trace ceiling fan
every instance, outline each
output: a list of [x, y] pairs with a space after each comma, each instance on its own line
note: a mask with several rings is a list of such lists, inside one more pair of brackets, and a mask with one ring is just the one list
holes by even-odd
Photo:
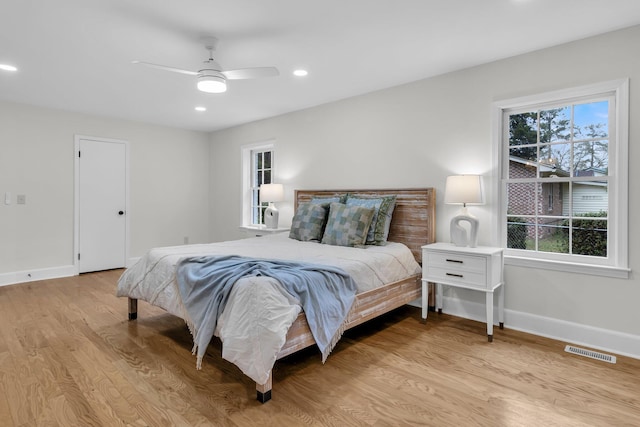
[[197, 76], [197, 88], [201, 91], [211, 93], [224, 93], [227, 89], [227, 80], [256, 79], [254, 78], [272, 77], [280, 75], [278, 69], [274, 67], [259, 67], [230, 70], [223, 70], [221, 66], [213, 59], [213, 53], [218, 43], [218, 39], [214, 37], [207, 37], [203, 39], [206, 48], [209, 52], [209, 58], [204, 61], [203, 68], [197, 71], [192, 71], [161, 65], [140, 61], [132, 61], [133, 64], [138, 64], [167, 71]]

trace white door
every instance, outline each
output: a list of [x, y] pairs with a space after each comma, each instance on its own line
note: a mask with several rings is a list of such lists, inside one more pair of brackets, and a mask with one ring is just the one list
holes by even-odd
[[127, 185], [127, 143], [101, 140], [80, 139], [78, 157], [78, 261], [79, 273], [126, 267], [127, 223], [126, 219]]

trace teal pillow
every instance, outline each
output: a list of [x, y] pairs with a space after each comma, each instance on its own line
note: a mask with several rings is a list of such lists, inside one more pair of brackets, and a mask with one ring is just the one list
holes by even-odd
[[361, 246], [365, 243], [368, 231], [371, 225], [375, 209], [361, 206], [349, 206], [339, 203], [331, 203], [327, 223], [322, 240], [323, 244], [342, 246]]
[[329, 204], [323, 204], [301, 203], [298, 207], [292, 220], [292, 224], [289, 235], [290, 238], [302, 241], [314, 241], [321, 242], [329, 208]]
[[314, 196], [310, 201], [310, 203], [318, 204], [331, 203], [345, 203], [349, 194], [346, 193], [338, 196]]
[[371, 226], [366, 239], [366, 245], [384, 245], [387, 240], [392, 216], [396, 201], [397, 196], [369, 197], [361, 197], [349, 195], [346, 201], [346, 206], [361, 206], [373, 208], [375, 211]]

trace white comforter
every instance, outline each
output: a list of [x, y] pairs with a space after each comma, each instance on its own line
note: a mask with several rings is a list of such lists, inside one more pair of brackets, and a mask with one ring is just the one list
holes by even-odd
[[[359, 293], [393, 282], [404, 279], [419, 272], [420, 268], [409, 249], [402, 244], [390, 243], [385, 246], [369, 246], [363, 249], [325, 245], [313, 242], [299, 242], [283, 234], [216, 243], [157, 248], [151, 250], [123, 274], [118, 283], [117, 295], [144, 300], [186, 320], [188, 316], [183, 306], [175, 278], [176, 265], [183, 258], [196, 255], [226, 255], [230, 254], [269, 259], [280, 259], [338, 266], [348, 272], [357, 284]], [[266, 384], [276, 358], [286, 339], [287, 331], [301, 310], [300, 306], [294, 298], [284, 291], [276, 280], [266, 277], [250, 277], [238, 281], [232, 290], [225, 308], [218, 322], [216, 333], [223, 343], [223, 358], [235, 364], [248, 376], [259, 384]]]

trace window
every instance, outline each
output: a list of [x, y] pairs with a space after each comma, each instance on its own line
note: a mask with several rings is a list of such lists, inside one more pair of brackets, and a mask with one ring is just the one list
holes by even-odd
[[264, 212], [269, 203], [260, 203], [259, 189], [262, 184], [268, 184], [273, 182], [274, 151], [274, 147], [272, 143], [264, 143], [243, 147], [243, 169], [244, 179], [243, 216], [243, 225], [260, 225], [264, 224]]
[[546, 267], [564, 270], [580, 267], [575, 271], [583, 271], [584, 265], [595, 267], [591, 273], [624, 277], [628, 274], [627, 245], [627, 173], [628, 81], [618, 81], [520, 99], [496, 103], [496, 113], [499, 127], [498, 158], [501, 180], [500, 195], [502, 208], [499, 218], [500, 236], [508, 261], [514, 264], [539, 266], [542, 261]]

